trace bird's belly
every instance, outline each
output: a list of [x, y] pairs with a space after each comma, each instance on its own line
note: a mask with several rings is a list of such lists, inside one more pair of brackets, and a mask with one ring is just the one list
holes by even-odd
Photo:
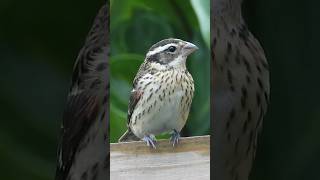
[[[171, 131], [175, 129], [179, 131], [181, 130], [185, 123], [182, 116], [181, 109], [181, 98], [185, 95], [183, 91], [180, 90], [175, 92], [174, 94], [168, 95], [163, 98], [162, 101], [158, 100], [156, 104], [153, 108], [153, 110], [148, 113], [134, 124], [132, 125], [132, 129], [137, 136], [141, 138], [146, 135], [152, 134], [157, 135], [162, 133]], [[143, 106], [148, 107], [148, 104]]]

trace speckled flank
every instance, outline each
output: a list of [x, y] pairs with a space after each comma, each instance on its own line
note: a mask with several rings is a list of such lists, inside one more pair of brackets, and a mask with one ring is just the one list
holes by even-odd
[[[180, 109], [180, 117], [177, 117], [180, 122], [178, 127], [159, 127], [159, 130], [153, 130], [158, 133], [170, 131], [174, 128], [180, 131], [184, 125], [187, 119], [192, 100], [194, 89], [192, 76], [185, 70], [170, 69], [168, 70], [162, 70], [157, 73], [153, 75], [147, 74], [141, 78], [137, 86], [138, 89], [142, 89], [144, 95], [140, 99], [136, 106], [137, 110], [133, 112], [131, 117], [132, 119], [131, 126], [133, 130], [137, 128], [136, 123], [140, 121], [142, 123], [137, 126], [152, 126], [152, 122], [147, 121], [157, 121], [157, 114], [162, 111], [163, 108], [171, 104], [176, 104]], [[138, 136], [142, 137], [147, 134], [152, 132], [140, 132], [134, 131]], [[148, 130], [148, 127], [139, 127], [139, 130]], [[174, 118], [169, 121], [175, 121]]]
[[258, 42], [250, 32], [241, 17], [240, 6], [241, 1], [233, 0], [213, 0], [213, 3], [218, 3], [218, 7], [212, 4], [212, 33], [211, 37], [213, 68], [213, 94], [212, 98], [213, 106], [213, 133], [215, 136], [213, 138], [213, 179], [238, 180], [247, 180], [249, 176], [257, 145], [257, 138], [262, 126], [263, 117], [267, 110], [267, 106], [269, 99], [269, 68], [263, 50]]

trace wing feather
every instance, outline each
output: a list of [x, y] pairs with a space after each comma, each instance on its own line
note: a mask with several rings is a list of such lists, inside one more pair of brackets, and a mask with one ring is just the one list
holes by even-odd
[[142, 95], [142, 91], [141, 90], [137, 90], [133, 89], [131, 92], [131, 93], [128, 106], [127, 124], [129, 125], [131, 121], [131, 117], [134, 110]]
[[63, 179], [67, 178], [68, 173], [74, 161], [75, 155], [79, 146], [87, 132], [91, 126], [98, 118], [97, 118], [99, 110], [98, 101], [97, 96], [90, 92], [85, 91], [79, 94], [69, 96], [67, 101], [67, 105], [64, 112], [63, 119], [63, 123], [61, 129], [61, 133], [59, 149], [58, 156], [59, 158], [58, 167], [56, 171], [56, 179]]

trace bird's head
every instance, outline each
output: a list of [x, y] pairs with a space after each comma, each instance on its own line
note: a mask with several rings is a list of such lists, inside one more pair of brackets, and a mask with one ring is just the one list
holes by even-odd
[[147, 61], [155, 68], [159, 70], [169, 68], [185, 68], [185, 65], [187, 57], [196, 50], [199, 48], [195, 45], [189, 42], [183, 41], [184, 40], [169, 38], [171, 39], [165, 39], [155, 44], [151, 47], [146, 55], [146, 57], [145, 61]]

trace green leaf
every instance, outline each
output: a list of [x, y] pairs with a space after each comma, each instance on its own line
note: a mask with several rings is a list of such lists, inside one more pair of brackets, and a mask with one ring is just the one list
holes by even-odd
[[110, 143], [114, 143], [118, 141], [119, 137], [125, 132], [127, 127], [126, 126], [127, 121], [126, 120], [126, 112], [124, 112], [112, 103], [110, 103], [110, 120], [111, 118], [110, 125], [110, 137], [109, 139]]
[[195, 12], [197, 16], [200, 26], [201, 31], [203, 38], [206, 43], [207, 47], [210, 48], [210, 1], [208, 0], [190, 0], [190, 1]]

